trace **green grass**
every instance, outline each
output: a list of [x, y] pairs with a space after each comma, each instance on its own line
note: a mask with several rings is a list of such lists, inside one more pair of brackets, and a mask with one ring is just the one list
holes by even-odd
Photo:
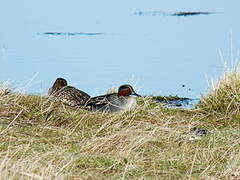
[[[190, 110], [178, 109], [169, 109], [147, 98], [139, 99], [137, 108], [130, 111], [115, 114], [91, 112], [80, 109], [74, 109], [57, 102], [52, 102], [46, 97], [24, 95], [22, 94], [0, 93], [0, 179], [223, 179], [240, 178], [240, 114], [232, 106], [232, 111], [217, 110], [218, 97], [214, 100], [214, 91], [202, 99], [197, 109]], [[211, 133], [199, 139], [191, 140], [192, 136], [189, 132], [192, 127], [200, 127], [208, 129]], [[227, 92], [226, 97], [222, 94], [222, 99], [229, 97]]]

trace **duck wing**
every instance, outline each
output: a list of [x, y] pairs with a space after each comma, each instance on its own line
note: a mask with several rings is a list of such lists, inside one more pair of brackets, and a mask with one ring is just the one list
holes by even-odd
[[100, 96], [92, 97], [88, 99], [85, 106], [90, 106], [94, 107], [99, 106], [104, 106], [110, 104], [109, 99], [112, 95], [115, 95], [115, 93], [111, 94], [109, 94]]
[[84, 105], [86, 102], [90, 97], [91, 96], [86, 93], [82, 91], [71, 86], [67, 86], [65, 87], [64, 87], [58, 91], [56, 97], [63, 101], [64, 102], [70, 105], [71, 106], [73, 106]]

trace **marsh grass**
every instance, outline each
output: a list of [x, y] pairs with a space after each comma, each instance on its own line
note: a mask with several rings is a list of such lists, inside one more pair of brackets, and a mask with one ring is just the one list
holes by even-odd
[[236, 116], [236, 117], [240, 123], [238, 116], [239, 118], [240, 112], [240, 74], [239, 67], [235, 69], [226, 71], [223, 76], [219, 79], [217, 83], [214, 83], [212, 88], [210, 92], [206, 95], [202, 97], [199, 105], [197, 106], [205, 112], [211, 114], [211, 115], [215, 115], [223, 117], [231, 117]]
[[[168, 109], [148, 98], [142, 98], [138, 100], [138, 106], [132, 110], [115, 114], [91, 112], [80, 109], [74, 109], [57, 102], [53, 102], [43, 96], [32, 96], [21, 94], [8, 93], [0, 95], [0, 179], [219, 179], [240, 178], [240, 141], [239, 126], [234, 119], [226, 122], [225, 116], [220, 120], [214, 116], [207, 115], [200, 110]], [[197, 126], [208, 129], [211, 133], [198, 140], [191, 140], [190, 129]]]

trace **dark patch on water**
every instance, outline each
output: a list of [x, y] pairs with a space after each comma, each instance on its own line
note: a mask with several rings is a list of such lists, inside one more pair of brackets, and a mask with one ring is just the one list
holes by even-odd
[[199, 103], [200, 99], [192, 99], [184, 97], [172, 96], [153, 96], [152, 99], [160, 103], [164, 104], [168, 107], [176, 108], [178, 107], [182, 108], [191, 109], [193, 108]]
[[209, 15], [214, 13], [208, 12], [176, 12], [178, 13], [174, 13], [170, 16], [189, 16], [204, 15]]
[[190, 16], [205, 15], [210, 15], [214, 13], [210, 12], [178, 12], [172, 13], [168, 12], [156, 11], [138, 11], [140, 12], [135, 12], [134, 15], [143, 16], [141, 15], [150, 16]]
[[82, 36], [91, 36], [104, 35], [104, 33], [98, 33], [84, 32], [80, 32], [82, 33], [77, 32], [71, 33], [73, 32], [44, 32], [46, 33], [42, 33], [42, 35], [46, 35], [59, 36], [79, 36], [77, 35]]
[[170, 96], [172, 95], [168, 96], [154, 96], [152, 97], [153, 99], [161, 102], [168, 101], [176, 101], [181, 100], [181, 101], [185, 100], [189, 100], [189, 98], [176, 96]]
[[135, 12], [134, 15], [143, 16], [143, 15], [146, 16], [169, 16], [172, 14], [170, 13], [159, 11], [138, 11], [140, 12]]

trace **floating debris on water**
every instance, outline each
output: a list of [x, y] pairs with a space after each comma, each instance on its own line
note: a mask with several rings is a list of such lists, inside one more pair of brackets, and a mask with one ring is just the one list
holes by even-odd
[[42, 33], [42, 35], [46, 35], [61, 36], [74, 36], [78, 35], [83, 36], [91, 36], [102, 35], [105, 33], [98, 33], [84, 32], [78, 33], [80, 32], [73, 32], [75, 33], [69, 32], [44, 32], [46, 33]]
[[156, 11], [138, 11], [140, 12], [135, 12], [134, 15], [143, 16], [141, 15], [150, 16], [190, 16], [205, 15], [210, 15], [214, 13], [211, 12], [190, 12], [192, 11], [188, 12], [180, 12], [182, 11], [173, 13], [168, 12]]

